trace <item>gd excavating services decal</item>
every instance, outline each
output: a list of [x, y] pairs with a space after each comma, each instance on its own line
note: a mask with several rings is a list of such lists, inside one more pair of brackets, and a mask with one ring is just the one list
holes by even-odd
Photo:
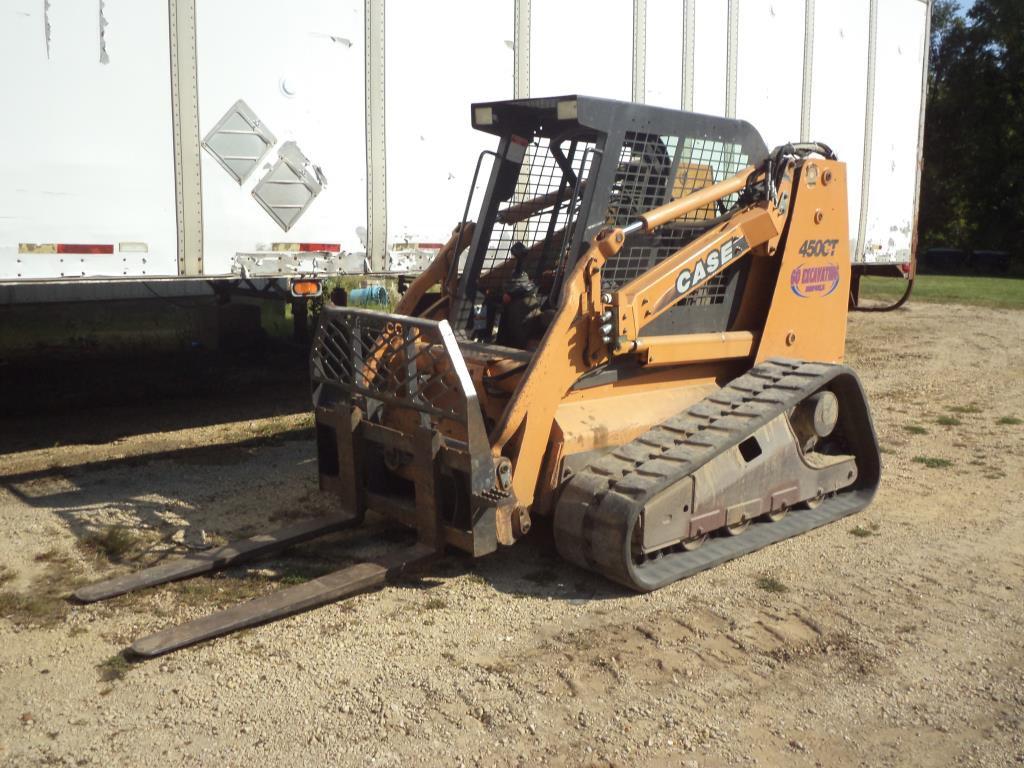
[[804, 264], [797, 267], [791, 272], [791, 289], [798, 296], [802, 298], [827, 296], [834, 292], [838, 286], [840, 281], [839, 267], [834, 263], [820, 263]]

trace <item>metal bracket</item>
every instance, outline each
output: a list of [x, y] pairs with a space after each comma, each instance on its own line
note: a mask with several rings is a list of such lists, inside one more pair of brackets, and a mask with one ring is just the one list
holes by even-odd
[[236, 253], [232, 261], [232, 273], [245, 278], [272, 276], [362, 274], [367, 273], [365, 254], [334, 253], [326, 251], [285, 253], [279, 252], [250, 252]]

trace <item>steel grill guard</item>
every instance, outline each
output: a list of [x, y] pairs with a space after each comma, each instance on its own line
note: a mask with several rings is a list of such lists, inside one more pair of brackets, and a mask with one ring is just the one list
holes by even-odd
[[[512, 494], [496, 489], [496, 474], [475, 388], [449, 323], [350, 308], [325, 307], [311, 358], [311, 375], [314, 386], [321, 488], [338, 494], [344, 510], [361, 518], [367, 506], [417, 528], [421, 543], [436, 547], [448, 543], [478, 554], [495, 549], [494, 504], [512, 504]], [[368, 488], [364, 480], [367, 459], [362, 447], [368, 442], [407, 464], [415, 491], [414, 500]], [[440, 503], [442, 475], [460, 480], [470, 490], [470, 514], [459, 524]], [[387, 423], [398, 419], [404, 428], [395, 430]]]

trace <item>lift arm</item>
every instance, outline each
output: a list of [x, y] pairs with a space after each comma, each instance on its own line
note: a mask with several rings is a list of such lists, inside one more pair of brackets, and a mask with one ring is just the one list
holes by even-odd
[[[557, 407], [578, 377], [609, 359], [609, 351], [615, 354], [635, 353], [640, 342], [662, 344], [682, 337], [653, 337], [645, 341], [639, 335], [642, 328], [686, 295], [706, 283], [709, 253], [717, 247], [720, 271], [722, 243], [730, 243], [728, 266], [762, 245], [770, 256], [784, 225], [791, 192], [793, 163], [788, 161], [778, 187], [766, 179], [770, 199], [745, 206], [693, 242], [612, 295], [601, 293], [601, 269], [620, 254], [631, 232], [649, 232], [744, 188], [764, 171], [750, 167], [735, 176], [650, 211], [628, 227], [602, 230], [575, 264], [562, 288], [557, 310], [503, 414], [489, 434], [494, 458], [507, 457], [513, 464], [512, 488], [520, 508], [526, 511], [533, 502], [542, 461], [545, 456]], [[704, 340], [712, 359], [748, 356], [754, 348], [754, 339], [748, 332], [743, 339], [722, 339], [723, 333]], [[690, 283], [682, 293], [676, 289], [687, 269]], [[705, 275], [700, 276], [695, 262], [703, 257]], [[691, 342], [713, 334], [693, 334], [686, 338]]]
[[[790, 162], [776, 191], [765, 199], [748, 205], [613, 293], [602, 317], [604, 338], [612, 345], [615, 355], [637, 352], [645, 343], [641, 336], [642, 329], [706, 283], [753, 251], [773, 256], [786, 221], [792, 181], [792, 166]], [[749, 166], [733, 177], [651, 210], [621, 231], [626, 236], [637, 231], [648, 233], [726, 196], [743, 190], [761, 171]], [[743, 339], [737, 339], [739, 348], [743, 348]], [[714, 334], [717, 341], [722, 334]]]

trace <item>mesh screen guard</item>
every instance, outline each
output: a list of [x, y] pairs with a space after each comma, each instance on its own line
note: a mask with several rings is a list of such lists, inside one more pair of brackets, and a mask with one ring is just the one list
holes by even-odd
[[[628, 132], [622, 145], [608, 207], [607, 223], [614, 226], [624, 226], [638, 219], [641, 214], [665, 203], [721, 181], [735, 174], [748, 165], [749, 158], [739, 145], [712, 140]], [[647, 236], [633, 236], [621, 252], [608, 261], [602, 271], [602, 287], [608, 289], [619, 288], [669, 257], [704, 231], [710, 221], [728, 210], [736, 202], [736, 195], [731, 195], [713, 204], [694, 211]], [[681, 303], [690, 306], [723, 303], [728, 272], [722, 272]]]
[[[563, 99], [493, 103], [496, 125], [489, 130], [502, 138], [499, 154], [510, 153], [514, 141], [528, 142], [512, 193], [500, 200], [494, 183], [499, 169], [492, 169], [491, 182], [480, 213], [475, 238], [465, 262], [452, 322], [459, 333], [480, 331], [480, 311], [489, 291], [500, 293], [512, 270], [511, 246], [520, 241], [526, 248], [525, 271], [537, 285], [545, 306], [555, 306], [562, 278], [601, 227], [628, 225], [646, 211], [727, 178], [768, 155], [762, 140], [749, 123], [615, 101], [575, 97], [577, 120], [552, 120], [552, 108]], [[631, 281], [698, 237], [736, 201], [734, 196], [691, 213], [651, 234], [632, 234], [621, 252], [607, 262], [602, 272], [602, 287], [611, 291]], [[725, 329], [747, 261], [717, 276], [650, 327], [658, 332], [683, 332]]]
[[[535, 281], [556, 271], [563, 265], [574, 234], [573, 228], [579, 213], [579, 192], [590, 170], [593, 154], [594, 143], [575, 138], [567, 139], [554, 145], [548, 138], [540, 138], [528, 145], [512, 198], [500, 205], [489, 238], [478, 283], [478, 289], [500, 288], [505, 272], [502, 268], [509, 264], [511, 245], [521, 241], [530, 251], [525, 263], [526, 271]], [[561, 151], [570, 172], [561, 167], [552, 146]]]
[[[462, 281], [453, 324], [456, 329], [466, 331], [476, 326], [479, 332], [481, 303], [500, 295], [516, 264], [510, 250], [515, 243], [521, 243], [528, 251], [521, 265], [546, 299], [560, 275], [575, 257], [580, 237], [576, 229], [583, 192], [594, 161], [595, 142], [593, 134], [577, 133], [555, 137], [534, 137], [528, 140], [517, 136], [503, 142], [504, 157], [521, 158], [521, 162], [496, 159], [489, 190], [471, 252], [463, 267]], [[510, 196], [503, 200], [497, 190], [500, 174], [515, 170], [516, 174]]]

